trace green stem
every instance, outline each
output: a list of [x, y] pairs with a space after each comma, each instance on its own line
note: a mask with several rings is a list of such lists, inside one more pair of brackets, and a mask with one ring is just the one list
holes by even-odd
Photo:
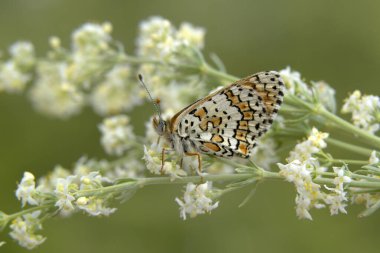
[[203, 73], [208, 75], [213, 76], [217, 78], [223, 79], [229, 82], [234, 82], [240, 79], [240, 78], [220, 71], [212, 67], [206, 63], [205, 63], [201, 66], [200, 71]]
[[326, 110], [324, 107], [320, 106], [321, 107], [317, 107], [317, 110], [315, 110], [316, 114], [323, 116], [323, 117], [332, 122], [339, 128], [345, 131], [350, 134], [353, 134], [365, 141], [369, 144], [377, 148], [378, 149], [380, 149], [380, 139], [379, 137], [375, 135], [365, 131], [355, 126], [339, 117], [332, 113]]
[[23, 215], [36, 211], [44, 209], [46, 209], [50, 208], [54, 206], [54, 203], [50, 203], [52, 204], [48, 204], [40, 206], [33, 207], [19, 211], [19, 212], [9, 215], [6, 217], [10, 220], [12, 220]]
[[327, 162], [329, 162], [337, 164], [343, 164], [360, 165], [364, 165], [368, 164], [368, 161], [358, 160], [342, 159], [321, 159], [324, 160]]
[[369, 157], [371, 154], [372, 151], [373, 150], [362, 147], [348, 143], [329, 137], [326, 140], [327, 143], [343, 149], [354, 152], [355, 153], [360, 154], [364, 156]]

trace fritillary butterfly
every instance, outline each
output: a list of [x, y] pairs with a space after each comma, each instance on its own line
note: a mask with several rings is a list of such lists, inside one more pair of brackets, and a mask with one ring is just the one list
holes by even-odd
[[[186, 155], [191, 156], [198, 156], [199, 165], [200, 167], [200, 154], [206, 154], [221, 157], [231, 157], [236, 156], [247, 158], [251, 155], [251, 151], [256, 145], [257, 140], [269, 129], [273, 122], [283, 101], [284, 91], [284, 84], [278, 72], [274, 71], [266, 71], [257, 73], [237, 81], [224, 88], [213, 93], [197, 101], [183, 109], [170, 119], [166, 120], [162, 119], [160, 111], [158, 117], [153, 118], [153, 124], [156, 131], [160, 136], [163, 136], [173, 149], [182, 156]], [[141, 74], [139, 77], [142, 82]]]

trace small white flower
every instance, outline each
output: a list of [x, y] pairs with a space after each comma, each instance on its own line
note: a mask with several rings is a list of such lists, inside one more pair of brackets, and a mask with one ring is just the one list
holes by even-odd
[[183, 200], [176, 198], [175, 200], [180, 207], [180, 217], [186, 221], [187, 214], [192, 218], [200, 214], [209, 213], [214, 209], [218, 207], [219, 202], [213, 203], [212, 197], [213, 195], [212, 190], [212, 186], [211, 182], [207, 182], [203, 184], [197, 185], [191, 183], [187, 183], [186, 190], [184, 194]]
[[92, 23], [86, 23], [73, 32], [72, 37], [72, 45], [74, 50], [77, 51], [88, 52], [101, 50], [102, 51], [108, 49], [108, 44], [111, 40], [110, 32], [112, 31], [112, 27], [111, 30], [108, 22], [104, 25]]
[[295, 184], [297, 192], [296, 203], [296, 212], [297, 216], [301, 219], [307, 219], [311, 220], [312, 218], [309, 212], [310, 208], [322, 208], [325, 206], [321, 203], [324, 199], [324, 194], [320, 191], [320, 186], [312, 181], [311, 172], [315, 169], [312, 164], [306, 162], [302, 162], [295, 160], [290, 163], [285, 165], [278, 163], [278, 167], [280, 168], [280, 175], [284, 176], [286, 180]]
[[7, 243], [3, 241], [0, 241], [0, 247], [1, 247]]
[[371, 155], [369, 159], [369, 164], [375, 164], [380, 162], [380, 159], [379, 158], [376, 150], [373, 150], [371, 153]]
[[76, 202], [78, 208], [85, 211], [92, 216], [108, 216], [113, 213], [118, 209], [115, 208], [110, 208], [105, 206], [105, 200], [100, 198], [92, 197], [88, 198], [84, 197], [80, 197]]
[[324, 140], [328, 138], [329, 134], [327, 133], [322, 132], [318, 131], [319, 130], [314, 127], [313, 127], [311, 132], [308, 138], [309, 142], [310, 140], [314, 146], [321, 149], [325, 148], [327, 145], [325, 141]]
[[295, 150], [291, 151], [289, 157], [286, 159], [289, 161], [297, 160], [304, 161], [310, 160], [311, 159], [313, 154], [318, 153], [319, 151], [327, 146], [325, 139], [328, 138], [329, 134], [318, 131], [318, 129], [314, 128], [313, 128], [307, 140], [297, 144], [294, 149]]
[[131, 125], [128, 117], [124, 115], [119, 115], [104, 119], [102, 124], [98, 125], [102, 135], [101, 139], [101, 143], [103, 147], [108, 154], [120, 156], [127, 150], [130, 148], [135, 140], [135, 136]]
[[205, 29], [198, 27], [194, 27], [192, 24], [188, 23], [182, 23], [177, 33], [177, 38], [183, 41], [187, 44], [198, 48], [203, 48], [204, 45]]
[[284, 69], [279, 72], [285, 83], [286, 87], [287, 87], [286, 92], [289, 92], [290, 94], [301, 95], [301, 96], [310, 95], [311, 93], [306, 83], [302, 80], [301, 75], [300, 73], [296, 71], [292, 71], [290, 67], [288, 65], [288, 67]]
[[380, 129], [379, 119], [378, 119], [377, 115], [380, 110], [380, 97], [371, 95], [363, 96], [360, 91], [356, 90], [345, 100], [345, 103], [342, 108], [342, 113], [352, 113], [352, 120], [354, 125], [367, 131], [371, 133], [374, 133]]
[[131, 81], [131, 70], [129, 66], [125, 65], [116, 65], [111, 71], [107, 73], [104, 81], [97, 86], [96, 86], [91, 95], [91, 102], [93, 107], [96, 112], [102, 115], [116, 114], [131, 110], [135, 105], [141, 104], [143, 96], [140, 92], [141, 90], [134, 80], [134, 82]]
[[322, 81], [317, 81], [319, 82], [312, 82], [313, 87], [316, 91], [316, 94], [318, 97], [319, 102], [326, 108], [330, 111], [334, 113], [336, 112], [336, 107], [335, 90], [329, 85], [326, 82]]
[[38, 200], [36, 194], [35, 182], [35, 178], [33, 174], [29, 172], [24, 172], [23, 178], [22, 179], [16, 191], [16, 196], [22, 203], [23, 208], [27, 202], [29, 204], [32, 205], [38, 205]]
[[334, 183], [340, 191], [343, 191], [344, 183], [349, 183], [353, 180], [350, 177], [345, 175], [345, 166], [341, 166], [343, 167], [333, 167], [334, 172], [337, 176], [334, 179]]
[[38, 72], [37, 79], [31, 90], [30, 95], [33, 105], [37, 110], [47, 115], [53, 116], [65, 119], [80, 112], [85, 103], [84, 94], [72, 83], [68, 79], [67, 75], [68, 67], [66, 63], [60, 63], [42, 62], [38, 65], [37, 72]]
[[34, 234], [36, 230], [41, 230], [42, 228], [41, 222], [38, 218], [41, 213], [40, 210], [32, 213], [24, 215], [21, 217], [16, 218], [18, 219], [13, 220], [10, 226], [11, 232], [9, 233], [11, 237], [19, 243], [19, 245], [28, 249], [32, 249], [43, 243], [47, 239], [41, 235]]
[[73, 202], [76, 199], [73, 195], [74, 192], [78, 190], [78, 185], [72, 182], [77, 177], [75, 176], [69, 176], [66, 178], [60, 178], [58, 179], [56, 184], [56, 188], [54, 192], [58, 200], [56, 201], [55, 206], [57, 206], [60, 210], [60, 211], [63, 216], [67, 216], [72, 213], [75, 209]]
[[15, 43], [10, 47], [9, 51], [12, 58], [13, 63], [14, 62], [16, 66], [22, 70], [26, 71], [34, 65], [36, 60], [35, 56], [34, 47], [30, 42], [24, 41], [20, 41]]
[[4, 64], [0, 66], [0, 91], [4, 90], [11, 93], [19, 93], [23, 91], [27, 83], [31, 79], [31, 75], [21, 72], [20, 70], [13, 61], [9, 61]]

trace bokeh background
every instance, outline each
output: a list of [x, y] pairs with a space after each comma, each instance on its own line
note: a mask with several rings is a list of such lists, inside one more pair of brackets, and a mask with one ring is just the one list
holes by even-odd
[[[190, 1], [150, 0], [129, 1], [114, 0], [0, 0], [0, 48], [3, 52], [16, 40], [30, 40], [35, 44], [39, 55], [43, 55], [48, 46], [47, 40], [52, 34], [63, 38], [64, 45], [68, 47], [70, 32], [86, 21], [110, 21], [114, 27], [113, 36], [124, 43], [127, 51], [133, 52], [138, 25], [141, 20], [153, 15], [161, 15], [177, 25], [185, 21], [207, 28], [206, 53], [216, 52], [223, 60], [229, 72], [240, 77], [265, 69], [281, 69], [289, 65], [298, 70], [309, 80], [325, 80], [336, 88], [338, 100], [342, 99], [352, 90], [359, 89], [366, 93], [379, 93], [380, 77], [380, 1], [324, 0], [317, 1], [249, 0], [194, 0]], [[289, 183], [267, 182], [260, 186], [254, 198], [243, 208], [236, 207], [247, 194], [246, 190], [233, 193], [223, 198], [220, 207], [211, 214], [184, 221], [180, 220], [177, 206], [173, 199], [181, 193], [181, 188], [176, 186], [156, 186], [143, 189], [131, 200], [119, 206], [118, 212], [108, 218], [93, 218], [78, 214], [68, 219], [54, 219], [45, 223], [43, 233], [49, 238], [35, 252], [192, 252], [338, 252], [379, 252], [380, 212], [364, 219], [356, 218], [360, 208], [348, 208], [349, 214], [330, 217], [327, 210], [313, 211], [314, 221], [301, 221], [296, 218], [294, 208], [294, 189]], [[75, 117], [65, 121], [50, 119], [34, 112], [25, 96], [0, 94], [0, 210], [11, 213], [19, 209], [19, 204], [14, 195], [16, 184], [26, 169], [38, 176], [45, 174], [57, 163], [68, 167], [83, 154], [100, 159], [105, 156], [100, 146], [97, 125], [101, 119], [89, 110]], [[0, 239], [9, 241], [0, 252], [27, 252], [10, 240], [6, 233], [0, 233]], [[143, 113], [131, 114], [136, 127], [141, 126], [149, 116], [150, 108]]]

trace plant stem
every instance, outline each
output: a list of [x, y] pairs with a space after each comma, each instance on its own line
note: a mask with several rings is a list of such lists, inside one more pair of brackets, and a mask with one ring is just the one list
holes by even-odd
[[360, 154], [364, 156], [369, 157], [372, 151], [373, 150], [369, 149], [355, 145], [348, 143], [329, 137], [326, 140], [327, 143], [335, 146], [341, 148], [351, 151], [355, 153]]
[[48, 204], [40, 206], [37, 206], [22, 210], [18, 212], [7, 216], [8, 219], [11, 220], [15, 219], [16, 218], [25, 214], [40, 210], [45, 209], [46, 209], [50, 208], [54, 206], [54, 203], [50, 204]]
[[321, 106], [322, 107], [318, 107], [317, 114], [321, 115], [322, 116], [336, 124], [337, 127], [341, 129], [346, 131], [347, 133], [356, 135], [357, 137], [362, 138], [362, 140], [375, 147], [380, 150], [380, 138], [377, 136], [361, 129], [346, 121], [332, 113], [328, 111], [323, 107]]

